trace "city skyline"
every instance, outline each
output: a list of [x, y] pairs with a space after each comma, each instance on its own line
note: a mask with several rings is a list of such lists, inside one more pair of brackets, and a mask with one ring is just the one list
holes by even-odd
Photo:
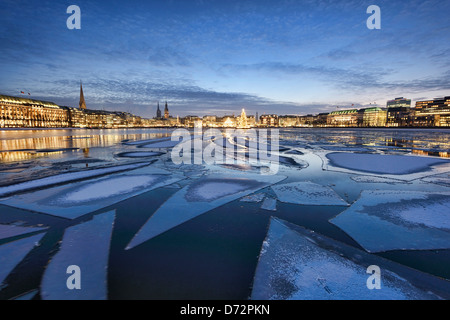
[[[447, 96], [450, 89], [450, 61], [446, 53], [450, 48], [450, 24], [446, 18], [450, 4], [440, 1], [275, 1], [176, 1], [167, 2], [120, 1], [76, 2], [81, 10], [81, 30], [69, 30], [66, 26], [68, 3], [37, 4], [31, 1], [1, 1], [0, 10], [2, 51], [0, 65], [6, 76], [0, 78], [1, 94], [19, 96], [21, 91], [33, 99], [52, 101], [60, 105], [77, 106], [79, 98], [78, 86], [81, 79], [88, 108], [113, 111], [121, 110], [149, 118], [155, 116], [157, 101], [168, 101], [173, 116], [237, 114], [243, 107], [253, 114], [311, 114], [336, 111], [336, 106], [362, 108], [372, 105], [385, 106], [387, 100], [402, 96], [410, 98], [413, 102]], [[367, 7], [373, 3], [381, 7], [381, 30], [370, 30], [366, 27]]]

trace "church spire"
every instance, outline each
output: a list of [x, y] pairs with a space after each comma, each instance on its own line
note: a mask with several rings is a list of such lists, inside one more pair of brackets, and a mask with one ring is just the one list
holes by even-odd
[[159, 104], [159, 102], [158, 100], [157, 109], [156, 118], [161, 118], [161, 112]]
[[166, 100], [164, 114], [164, 118], [167, 119], [170, 117], [168, 106], [167, 102]]
[[81, 80], [80, 83], [80, 95], [79, 108], [84, 110], [86, 109], [86, 105], [84, 97], [82, 85]]

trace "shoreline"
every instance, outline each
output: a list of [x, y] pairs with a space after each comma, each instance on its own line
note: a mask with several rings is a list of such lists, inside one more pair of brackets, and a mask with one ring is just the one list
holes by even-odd
[[[450, 127], [288, 127], [273, 126], [269, 127], [254, 127], [246, 129], [239, 128], [221, 127], [204, 127], [203, 130], [214, 129], [232, 129], [237, 130], [260, 129], [321, 129], [325, 130], [329, 129], [354, 130], [449, 130]], [[185, 127], [175, 126], [173, 127], [143, 127], [121, 128], [81, 128], [71, 127], [43, 128], [39, 127], [33, 128], [0, 128], [0, 132], [5, 131], [36, 131], [69, 130], [127, 130], [158, 129], [177, 129], [181, 128], [186, 129], [196, 129], [192, 127]]]

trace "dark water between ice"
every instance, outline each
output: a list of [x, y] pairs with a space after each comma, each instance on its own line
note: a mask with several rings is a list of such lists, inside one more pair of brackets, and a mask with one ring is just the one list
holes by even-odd
[[[115, 209], [116, 217], [110, 251], [108, 275], [109, 299], [248, 299], [261, 246], [266, 234], [270, 216], [275, 216], [359, 248], [358, 244], [328, 220], [345, 210], [343, 206], [301, 206], [277, 202], [277, 211], [261, 210], [261, 203], [248, 203], [237, 200], [205, 213], [130, 250], [123, 250], [134, 235], [160, 205], [179, 189], [166, 187], [154, 190], [126, 200], [75, 220], [68, 220], [0, 205], [0, 224], [22, 221], [30, 225], [42, 224], [50, 227], [44, 238], [40, 247], [34, 249], [17, 267], [7, 279], [8, 286], [0, 290], [0, 299], [8, 299], [33, 289], [39, 289], [41, 278], [47, 263], [57, 250], [65, 228], [90, 219], [93, 215]], [[170, 136], [170, 130], [80, 130], [0, 131], [0, 185], [85, 167], [107, 164], [120, 163], [127, 160], [116, 157], [117, 153], [135, 149], [120, 143], [125, 140], [151, 139]], [[315, 146], [375, 148], [390, 154], [414, 154], [448, 157], [450, 150], [450, 131], [424, 130], [287, 129], [280, 129], [280, 144], [289, 147], [300, 140], [307, 149]], [[383, 188], [381, 184], [355, 183], [345, 174], [317, 169], [320, 164], [309, 163], [309, 168], [294, 170], [285, 182], [301, 179], [334, 186], [335, 191], [348, 202], [356, 200], [361, 190]], [[450, 250], [417, 251], [392, 251], [378, 255], [416, 269], [450, 280]], [[389, 185], [393, 189], [401, 189], [431, 191], [436, 190], [437, 186], [431, 185], [424, 190], [424, 185], [414, 181], [407, 185]]]

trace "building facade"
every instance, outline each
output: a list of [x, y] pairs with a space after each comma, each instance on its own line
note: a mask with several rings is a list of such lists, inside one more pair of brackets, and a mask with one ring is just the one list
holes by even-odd
[[52, 128], [69, 126], [69, 117], [67, 108], [59, 106], [51, 102], [16, 97], [0, 95], [0, 128], [36, 128], [45, 127]]
[[413, 111], [411, 122], [411, 126], [419, 127], [450, 127], [450, 96], [446, 97], [428, 101], [417, 101], [415, 107]]

